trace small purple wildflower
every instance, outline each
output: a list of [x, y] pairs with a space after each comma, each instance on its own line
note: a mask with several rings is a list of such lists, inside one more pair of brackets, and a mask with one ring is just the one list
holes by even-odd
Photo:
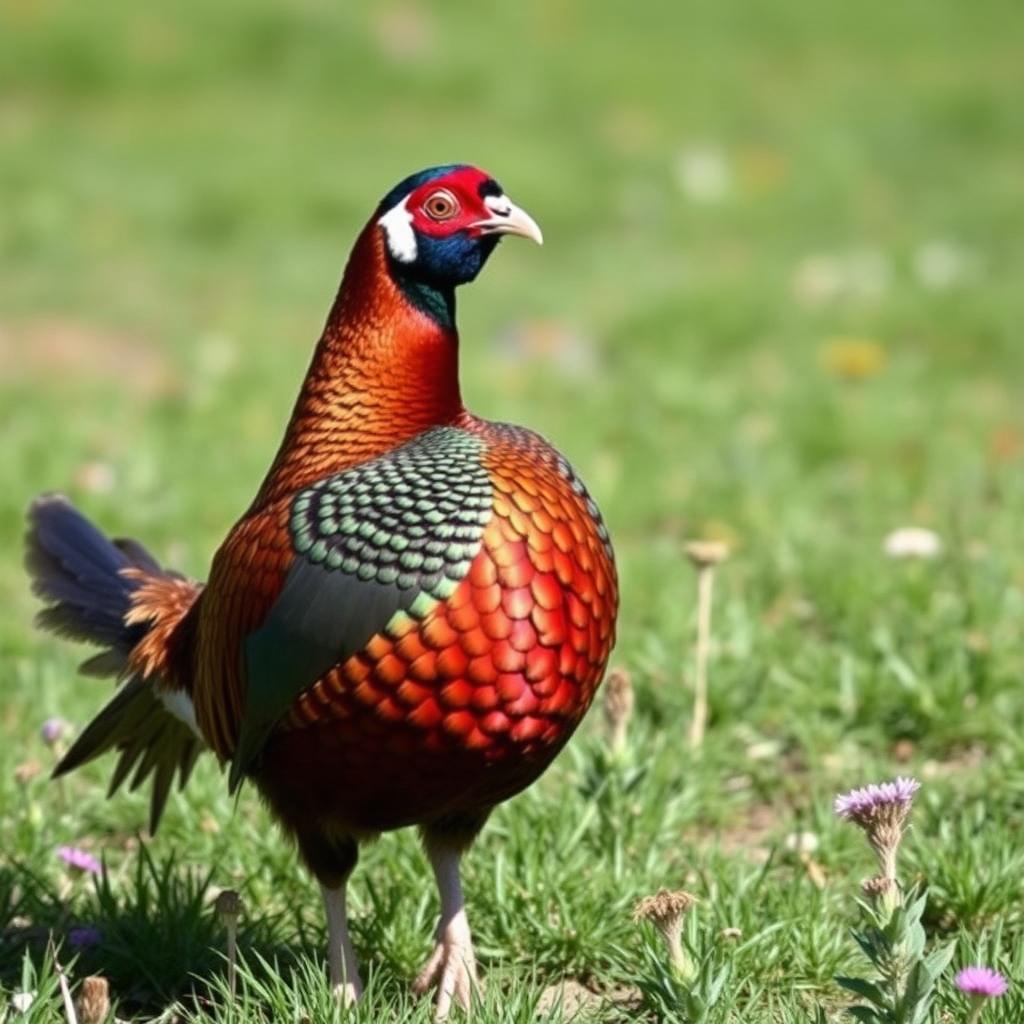
[[86, 949], [100, 944], [104, 936], [98, 927], [90, 925], [84, 925], [69, 929], [67, 936], [68, 941], [73, 949]]
[[973, 997], [988, 998], [999, 997], [1006, 993], [1008, 986], [1007, 980], [998, 972], [983, 966], [973, 966], [962, 969], [955, 977], [955, 984], [963, 992]]
[[67, 729], [67, 724], [62, 718], [50, 718], [44, 721], [40, 729], [40, 736], [45, 744], [52, 747], [62, 739]]
[[[915, 779], [901, 777], [891, 782], [870, 785], [838, 796], [834, 804], [836, 815], [863, 828], [878, 859], [881, 870], [880, 878], [896, 882], [896, 859], [914, 796], [921, 786]], [[891, 899], [899, 903], [899, 894], [896, 890]]]
[[836, 797], [834, 807], [837, 815], [860, 824], [877, 813], [880, 808], [889, 805], [895, 805], [909, 808], [914, 796], [920, 787], [920, 783], [912, 778], [899, 777], [895, 781], [870, 785]]
[[98, 874], [102, 873], [102, 866], [96, 858], [84, 850], [69, 846], [59, 846], [56, 851], [59, 859], [75, 872]]

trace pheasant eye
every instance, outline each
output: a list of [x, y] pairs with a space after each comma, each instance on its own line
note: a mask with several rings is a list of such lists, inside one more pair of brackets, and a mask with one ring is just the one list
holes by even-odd
[[457, 213], [459, 208], [456, 200], [452, 194], [443, 190], [433, 193], [424, 204], [424, 209], [428, 216], [437, 221], [441, 221], [449, 219]]

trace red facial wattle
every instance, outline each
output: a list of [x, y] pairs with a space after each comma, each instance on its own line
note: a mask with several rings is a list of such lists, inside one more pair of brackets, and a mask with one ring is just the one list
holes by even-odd
[[486, 173], [475, 167], [461, 167], [456, 170], [424, 183], [411, 192], [404, 202], [414, 230], [427, 237], [444, 238], [463, 231], [471, 237], [478, 238], [486, 234], [517, 234], [542, 244], [542, 235], [535, 221], [506, 197], [500, 185]]
[[[486, 173], [474, 167], [464, 167], [421, 185], [410, 194], [406, 201], [406, 209], [412, 217], [412, 225], [417, 232], [436, 238], [445, 237], [458, 231], [470, 231], [477, 234], [474, 224], [489, 217], [491, 213], [485, 203], [485, 195], [501, 194], [500, 186]], [[441, 202], [442, 198], [448, 201], [448, 206]]]

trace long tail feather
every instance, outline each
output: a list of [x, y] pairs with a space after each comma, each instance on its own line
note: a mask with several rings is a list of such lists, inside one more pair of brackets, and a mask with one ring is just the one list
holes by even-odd
[[[101, 645], [105, 649], [85, 661], [80, 669], [87, 675], [110, 675], [128, 678], [78, 738], [54, 770], [61, 776], [114, 748], [121, 752], [110, 786], [111, 796], [131, 774], [131, 790], [151, 779], [150, 830], [155, 832], [175, 777], [183, 787], [204, 745], [189, 726], [168, 710], [154, 684], [159, 681], [141, 672], [131, 660], [132, 653], [154, 629], [166, 643], [198, 594], [200, 588], [167, 571], [137, 542], [125, 539], [109, 540], [60, 495], [38, 498], [29, 509], [30, 527], [26, 543], [26, 564], [35, 593], [49, 604], [36, 616], [39, 626], [64, 636]], [[155, 609], [152, 618], [139, 615], [135, 599], [148, 587], [147, 593], [159, 592], [161, 585], [175, 598], [163, 619]], [[159, 662], [150, 650], [147, 665]]]

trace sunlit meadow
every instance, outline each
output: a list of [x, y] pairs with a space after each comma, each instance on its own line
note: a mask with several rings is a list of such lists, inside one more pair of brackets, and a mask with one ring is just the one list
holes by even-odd
[[[804, 0], [679, 4], [532, 0], [508, 6], [192, 0], [152, 9], [107, 1], [7, 0], [0, 7], [0, 600], [0, 1021], [62, 1022], [86, 975], [103, 975], [118, 1019], [197, 1022], [332, 1020], [318, 894], [250, 791], [232, 801], [214, 763], [204, 763], [150, 838], [142, 793], [104, 800], [109, 762], [54, 784], [45, 777], [62, 748], [108, 695], [110, 684], [74, 675], [84, 652], [35, 632], [20, 552], [24, 508], [35, 493], [60, 488], [112, 533], [139, 537], [165, 562], [200, 577], [270, 460], [352, 239], [380, 195], [411, 169], [456, 159], [484, 165], [545, 228], [544, 249], [506, 244], [460, 301], [464, 393], [477, 412], [539, 428], [570, 456], [604, 510], [617, 548], [624, 601], [614, 662], [623, 676], [543, 781], [498, 811], [466, 862], [469, 908], [486, 981], [476, 1021], [656, 1021], [762, 1024], [839, 1021], [860, 996], [835, 978], [879, 980], [851, 932], [865, 926], [862, 883], [879, 869], [862, 833], [832, 812], [835, 793], [902, 775], [921, 781], [899, 854], [899, 884], [928, 897], [919, 917], [929, 951], [952, 947], [926, 1021], [1011, 1023], [1024, 1019], [1024, 289], [1024, 72], [1020, 10], [1000, 0], [825, 5]], [[353, 1021], [428, 1021], [432, 1009], [408, 990], [429, 945], [437, 901], [415, 835], [399, 833], [366, 848], [351, 890], [355, 942], [371, 983]], [[707, 727], [697, 740], [692, 725], [699, 572], [684, 550], [693, 539], [721, 543], [729, 556], [715, 565], [706, 645]], [[228, 984], [227, 921], [213, 905], [224, 888], [240, 894], [235, 995]], [[999, 971], [1009, 991], [986, 996], [987, 975], [959, 973], [970, 967]]]

